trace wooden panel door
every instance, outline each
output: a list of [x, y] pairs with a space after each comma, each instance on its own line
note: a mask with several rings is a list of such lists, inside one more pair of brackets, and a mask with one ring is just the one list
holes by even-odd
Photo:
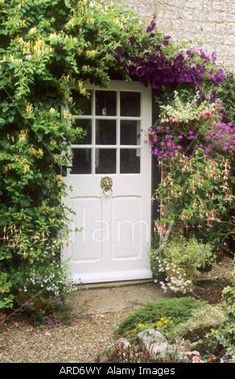
[[[73, 152], [73, 166], [64, 179], [67, 185], [72, 187], [69, 196], [65, 201], [74, 212], [71, 226], [73, 230], [63, 252], [63, 259], [70, 264], [74, 281], [86, 283], [125, 280], [151, 278], [148, 254], [150, 246], [151, 226], [151, 159], [150, 148], [147, 142], [146, 131], [151, 124], [151, 115], [152, 109], [151, 90], [137, 83], [112, 82], [110, 89], [103, 89], [91, 87], [91, 98], [86, 107], [86, 114], [74, 116], [79, 124], [87, 130], [85, 140], [72, 146]], [[101, 183], [105, 177], [113, 187], [104, 191]], [[75, 228], [80, 228], [80, 232], [76, 233]]]

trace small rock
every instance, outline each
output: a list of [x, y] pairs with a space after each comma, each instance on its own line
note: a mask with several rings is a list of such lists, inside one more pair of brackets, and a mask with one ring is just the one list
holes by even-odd
[[165, 362], [189, 362], [188, 358], [184, 351], [180, 351], [179, 346], [175, 344], [173, 345], [169, 344], [165, 336], [160, 333], [160, 332], [153, 329], [149, 329], [139, 333], [137, 335], [141, 349], [146, 352], [151, 360], [156, 361], [162, 360]]
[[129, 350], [129, 349], [131, 346], [128, 340], [124, 338], [120, 338], [113, 343], [107, 346], [105, 350], [101, 353], [99, 354], [98, 359], [99, 362], [102, 363], [108, 362], [112, 361], [113, 356], [115, 356], [118, 351], [122, 351], [124, 353]]
[[153, 329], [147, 329], [137, 334], [140, 346], [149, 353], [152, 358], [156, 358], [158, 356], [162, 358], [166, 357], [169, 353], [170, 350], [172, 350], [170, 345], [168, 344], [167, 340], [160, 332]]

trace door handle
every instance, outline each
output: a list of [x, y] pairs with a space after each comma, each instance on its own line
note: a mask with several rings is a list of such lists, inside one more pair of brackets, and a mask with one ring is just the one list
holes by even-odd
[[111, 197], [113, 193], [113, 188], [112, 190], [113, 182], [112, 178], [111, 178], [107, 176], [106, 177], [102, 177], [101, 179], [100, 186], [102, 190], [104, 195], [107, 197]]

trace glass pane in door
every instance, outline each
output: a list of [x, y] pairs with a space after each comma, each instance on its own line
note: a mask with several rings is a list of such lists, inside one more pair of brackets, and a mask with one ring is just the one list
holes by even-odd
[[139, 117], [140, 115], [140, 97], [141, 97], [139, 92], [122, 92], [121, 91], [120, 96], [121, 116], [130, 117]]
[[96, 115], [105, 116], [115, 116], [116, 114], [116, 92], [112, 91], [96, 91]]
[[76, 128], [82, 129], [82, 134], [78, 133], [78, 136], [75, 136], [73, 142], [73, 144], [91, 144], [92, 142], [92, 120], [88, 119], [76, 119], [74, 123], [73, 124], [73, 128], [78, 129]]
[[73, 89], [72, 91], [71, 89], [71, 95], [73, 104], [69, 105], [70, 111], [73, 115], [91, 115], [92, 113], [92, 91], [88, 91], [86, 95], [81, 95], [77, 90]]
[[96, 158], [96, 174], [109, 174], [116, 173], [116, 149], [96, 149], [95, 160]]
[[73, 157], [71, 174], [90, 174], [91, 172], [91, 149], [83, 148], [85, 149], [73, 149]]
[[140, 122], [138, 121], [126, 120], [122, 120], [121, 123], [120, 128], [121, 126], [121, 145], [136, 145], [140, 144]]
[[96, 144], [100, 145], [115, 145], [116, 143], [116, 120], [96, 120]]
[[140, 149], [121, 149], [120, 154], [120, 173], [129, 173], [127, 174], [136, 173], [140, 173]]

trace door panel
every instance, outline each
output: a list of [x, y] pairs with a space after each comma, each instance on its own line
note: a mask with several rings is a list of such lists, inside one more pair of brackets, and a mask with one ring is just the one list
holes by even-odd
[[141, 218], [141, 198], [137, 197], [130, 196], [128, 197], [119, 197], [112, 199], [112, 219], [111, 217], [112, 226], [113, 241], [112, 248], [112, 261], [119, 260], [126, 260], [140, 258], [141, 256], [141, 245], [142, 235], [141, 225], [139, 221]]
[[78, 233], [74, 232], [73, 239], [71, 246], [72, 250], [71, 263], [79, 266], [81, 262], [85, 263], [86, 262], [101, 262], [101, 249], [102, 245], [97, 242], [102, 240], [102, 231], [97, 228], [97, 220], [102, 220], [102, 213], [101, 198], [87, 198], [85, 197], [83, 198], [72, 199], [71, 204], [72, 210], [76, 213], [76, 217], [73, 218], [74, 222], [74, 229], [80, 229]]
[[[82, 97], [82, 108], [85, 113], [74, 115], [77, 126], [82, 126], [86, 132], [85, 137], [72, 146], [73, 154], [73, 166], [64, 179], [66, 184], [72, 187], [69, 195], [64, 201], [75, 213], [72, 217], [70, 238], [63, 251], [63, 259], [70, 264], [74, 281], [87, 283], [109, 281], [150, 278], [151, 274], [149, 264], [148, 253], [150, 246], [151, 224], [151, 159], [150, 148], [146, 142], [147, 138], [145, 132], [151, 124], [151, 91], [138, 83], [113, 82], [110, 89], [106, 90], [90, 86], [91, 95], [87, 102]], [[108, 176], [112, 181], [112, 188], [101, 189], [101, 179]], [[75, 103], [74, 109], [79, 109], [79, 97], [74, 95]], [[76, 232], [75, 228], [80, 228], [80, 232]]]

